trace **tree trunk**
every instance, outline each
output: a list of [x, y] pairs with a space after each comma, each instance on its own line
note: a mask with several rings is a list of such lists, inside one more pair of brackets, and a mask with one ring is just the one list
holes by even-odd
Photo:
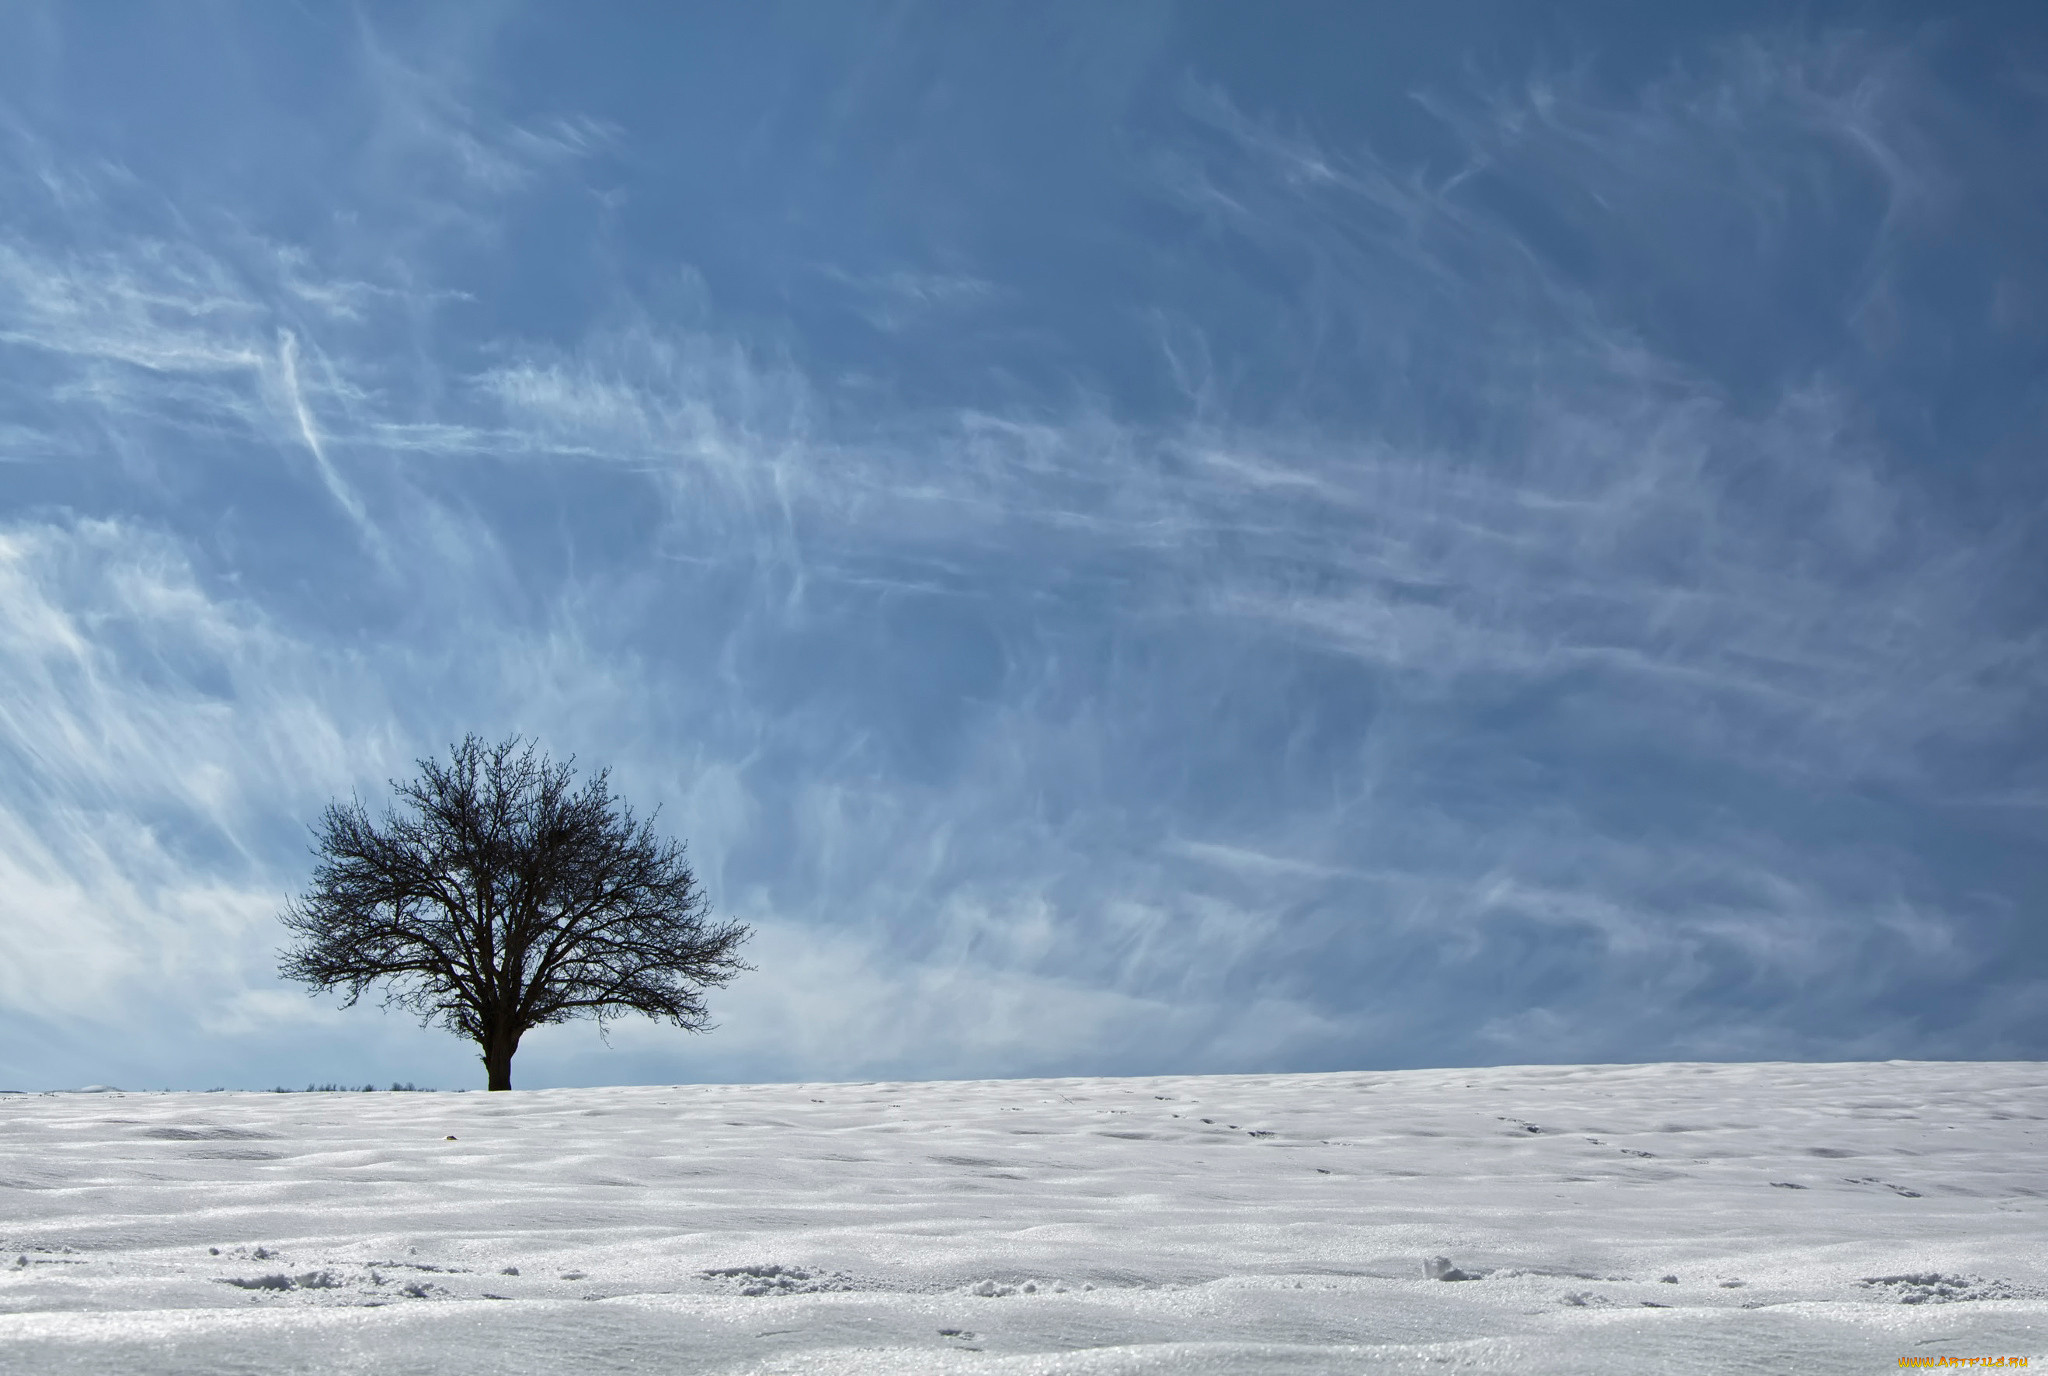
[[517, 1032], [489, 1034], [484, 1042], [482, 1058], [487, 1068], [488, 1091], [511, 1090], [511, 1063], [521, 1038]]

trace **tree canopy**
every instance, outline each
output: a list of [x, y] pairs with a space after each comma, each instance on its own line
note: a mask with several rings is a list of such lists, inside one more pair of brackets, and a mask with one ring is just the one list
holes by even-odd
[[609, 771], [599, 770], [577, 788], [572, 763], [555, 763], [518, 736], [490, 745], [472, 735], [453, 748], [449, 761], [421, 760], [417, 779], [393, 785], [395, 804], [375, 819], [358, 799], [330, 805], [313, 829], [319, 863], [308, 891], [288, 903], [280, 919], [298, 940], [281, 955], [280, 973], [320, 991], [344, 990], [348, 1006], [381, 982], [386, 999], [479, 1044], [492, 1090], [510, 1089], [510, 1062], [527, 1030], [580, 1017], [607, 1020], [638, 1013], [696, 1032], [711, 1028], [702, 993], [749, 969], [735, 954], [750, 932], [738, 922], [713, 920], [679, 842], [663, 839], [609, 790]]

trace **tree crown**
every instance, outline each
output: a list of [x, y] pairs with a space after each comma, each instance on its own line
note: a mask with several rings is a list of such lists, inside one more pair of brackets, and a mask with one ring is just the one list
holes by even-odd
[[577, 788], [571, 763], [553, 763], [520, 737], [489, 745], [472, 735], [453, 748], [449, 761], [421, 760], [417, 779], [393, 785], [395, 804], [374, 820], [358, 798], [329, 806], [313, 829], [319, 863], [308, 891], [287, 905], [281, 920], [299, 940], [281, 956], [281, 973], [320, 990], [343, 990], [351, 1006], [375, 983], [387, 986], [386, 1000], [480, 1043], [490, 1061], [494, 1042], [515, 1045], [525, 1030], [586, 1015], [600, 1021], [640, 1013], [694, 1032], [711, 1027], [701, 994], [749, 968], [735, 954], [750, 932], [738, 922], [713, 922], [680, 843], [662, 839], [609, 791], [609, 771], [599, 770]]

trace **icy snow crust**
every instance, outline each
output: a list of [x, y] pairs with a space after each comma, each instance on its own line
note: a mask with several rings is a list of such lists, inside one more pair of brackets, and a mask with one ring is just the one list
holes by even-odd
[[1560, 1067], [1278, 1076], [647, 1088], [456, 1094], [115, 1094], [0, 1096], [0, 1369], [23, 1372], [733, 1373], [1878, 1372], [1909, 1355], [2043, 1355], [2048, 1337], [2048, 1077], [2036, 1063]]

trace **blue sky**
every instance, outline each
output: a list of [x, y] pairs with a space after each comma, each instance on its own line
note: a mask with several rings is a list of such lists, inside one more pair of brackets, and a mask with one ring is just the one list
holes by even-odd
[[306, 826], [331, 797], [368, 798], [464, 733], [527, 733], [593, 767], [687, 842], [717, 911], [755, 924], [754, 973], [713, 1000], [719, 1031], [551, 1029], [527, 1041], [519, 1084], [1222, 1071], [1612, 1060], [2040, 1057], [2048, 1051], [2047, 469], [2048, 22], [2037, 7], [1425, 5], [834, 4], [8, 7], [0, 43], [0, 1085], [260, 1086], [334, 1080], [480, 1084], [473, 1048], [370, 1008], [344, 1012], [275, 979], [276, 909], [309, 875]]

